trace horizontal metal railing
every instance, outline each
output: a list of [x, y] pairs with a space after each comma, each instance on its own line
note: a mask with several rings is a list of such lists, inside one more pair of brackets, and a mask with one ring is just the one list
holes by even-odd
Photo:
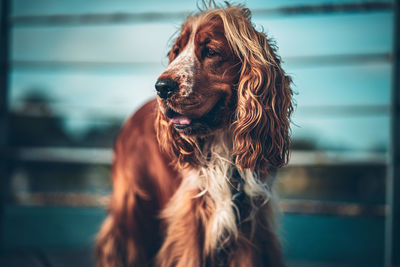
[[[102, 14], [65, 14], [43, 15], [35, 15], [17, 16], [11, 17], [11, 22], [13, 26], [40, 26], [83, 25], [92, 24], [97, 25], [102, 24], [123, 23], [144, 22], [163, 21], [167, 20], [180, 19], [190, 14], [190, 12], [184, 11], [178, 12], [154, 12], [132, 13], [118, 12], [110, 14], [106, 13]], [[375, 12], [378, 11], [388, 11], [392, 10], [393, 6], [392, 2], [373, 1], [369, 2], [339, 3], [329, 3], [310, 5], [306, 4], [302, 5], [286, 6], [273, 8], [255, 9], [251, 10], [254, 16], [270, 16], [297, 15], [320, 14], [343, 13]]]
[[[44, 60], [13, 60], [11, 63], [11, 68], [19, 70], [70, 70], [88, 70], [129, 69], [155, 67], [160, 66], [160, 62], [139, 62], [129, 61], [121, 62], [82, 61], [68, 61], [54, 60], [50, 61]], [[376, 63], [392, 63], [392, 55], [389, 53], [370, 53], [368, 54], [347, 54], [325, 55], [290, 56], [283, 58], [283, 62], [290, 67], [303, 67], [319, 65], [319, 66], [359, 64]]]
[[[296, 214], [322, 215], [345, 216], [385, 216], [387, 212], [387, 208], [386, 205], [376, 204], [366, 204], [342, 202], [324, 201], [297, 199], [280, 199], [279, 205], [282, 212]], [[18, 205], [39, 206], [60, 206], [83, 207], [105, 207], [109, 202], [109, 196], [97, 194], [75, 193], [20, 193], [13, 194], [13, 203]]]
[[[58, 162], [88, 164], [111, 164], [112, 160], [112, 149], [108, 148], [80, 148], [58, 147], [42, 147], [40, 148], [15, 148], [10, 153], [12, 160], [35, 162]], [[387, 156], [386, 152], [368, 152], [346, 151], [304, 151], [295, 150], [291, 154], [289, 166], [298, 166], [317, 165], [321, 166], [340, 165], [354, 165], [387, 164]]]

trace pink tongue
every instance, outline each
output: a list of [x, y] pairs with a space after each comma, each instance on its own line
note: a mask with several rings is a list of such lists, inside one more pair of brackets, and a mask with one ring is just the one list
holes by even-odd
[[191, 123], [191, 119], [190, 119], [186, 117], [180, 116], [172, 118], [171, 117], [171, 121], [173, 124], [188, 125]]

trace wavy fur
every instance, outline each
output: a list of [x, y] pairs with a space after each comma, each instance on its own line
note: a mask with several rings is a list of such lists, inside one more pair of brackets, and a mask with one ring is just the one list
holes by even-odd
[[[159, 79], [170, 79], [180, 85], [174, 95], [157, 99], [140, 110], [127, 122], [116, 141], [113, 177], [114, 189], [109, 214], [98, 236], [96, 251], [99, 266], [258, 266], [284, 266], [278, 240], [274, 232], [274, 217], [271, 188], [276, 170], [287, 163], [289, 152], [290, 116], [293, 110], [291, 100], [290, 78], [283, 70], [274, 44], [262, 33], [257, 31], [252, 24], [249, 10], [240, 5], [219, 7], [210, 1], [207, 9], [186, 19], [169, 54], [170, 64]], [[186, 132], [176, 128], [173, 117], [177, 116], [183, 120], [196, 122], [199, 127]], [[235, 198], [238, 191], [245, 195], [238, 202]]]

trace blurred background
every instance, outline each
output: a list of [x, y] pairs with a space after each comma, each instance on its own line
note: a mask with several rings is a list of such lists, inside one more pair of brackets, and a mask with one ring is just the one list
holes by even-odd
[[[0, 57], [1, 64], [0, 105], [0, 266], [93, 266], [93, 240], [106, 213], [107, 194], [111, 191], [110, 168], [113, 142], [124, 120], [145, 102], [155, 96], [154, 83], [167, 64], [166, 55], [173, 36], [186, 16], [197, 9], [197, 1], [77, 0], [64, 1], [48, 0], [3, 0], [1, 4]], [[280, 234], [288, 266], [385, 266], [399, 264], [399, 225], [393, 223], [395, 216], [389, 216], [394, 209], [398, 213], [399, 184], [394, 179], [398, 164], [393, 158], [396, 151], [396, 138], [392, 138], [399, 126], [390, 126], [398, 114], [390, 111], [395, 104], [398, 75], [395, 40], [399, 33], [395, 21], [395, 3], [391, 1], [331, 0], [249, 0], [241, 2], [251, 9], [256, 28], [276, 40], [287, 72], [292, 76], [297, 106], [292, 121], [292, 150], [290, 164], [279, 172], [276, 187], [281, 199]]]

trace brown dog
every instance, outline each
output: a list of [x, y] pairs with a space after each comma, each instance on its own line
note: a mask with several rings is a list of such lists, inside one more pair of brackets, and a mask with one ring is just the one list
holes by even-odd
[[98, 266], [177, 266], [181, 267], [214, 266], [283, 266], [280, 245], [273, 229], [273, 216], [270, 187], [276, 170], [287, 162], [289, 143], [289, 118], [292, 111], [290, 79], [283, 71], [274, 47], [264, 34], [255, 30], [250, 20], [250, 11], [243, 6], [227, 6], [223, 8], [211, 8], [187, 18], [169, 54], [169, 65], [156, 82], [157, 100], [148, 103], [126, 122], [115, 144], [115, 159], [113, 167], [113, 191], [108, 216], [98, 236], [96, 249]]

